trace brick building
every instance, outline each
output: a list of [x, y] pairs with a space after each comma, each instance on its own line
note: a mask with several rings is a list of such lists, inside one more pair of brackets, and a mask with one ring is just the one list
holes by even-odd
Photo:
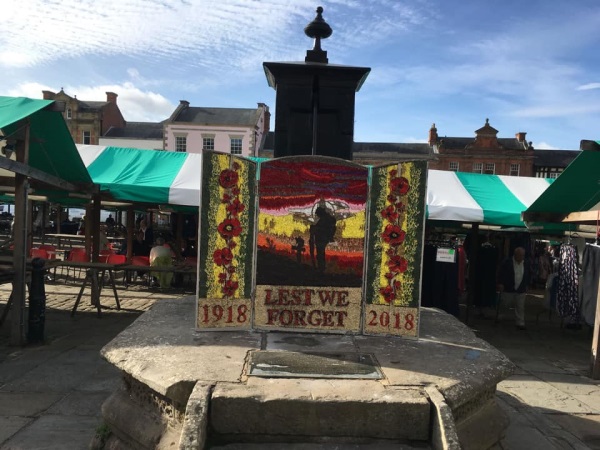
[[90, 101], [80, 100], [75, 96], [71, 97], [61, 88], [60, 92], [43, 91], [43, 98], [47, 100], [52, 100], [65, 102], [65, 110], [63, 114], [69, 130], [73, 139], [76, 144], [86, 144], [95, 145], [99, 144], [99, 138], [103, 135], [112, 127], [124, 127], [126, 123], [124, 118], [117, 104], [117, 99], [118, 95], [112, 92], [106, 92], [107, 97], [106, 101]]
[[487, 118], [485, 126], [475, 131], [475, 138], [455, 137], [439, 137], [434, 123], [430, 129], [428, 143], [432, 149], [435, 159], [428, 165], [432, 169], [515, 176], [534, 176], [534, 150], [530, 142], [525, 140], [526, 132], [517, 132], [514, 138], [497, 138], [498, 131], [491, 126]]

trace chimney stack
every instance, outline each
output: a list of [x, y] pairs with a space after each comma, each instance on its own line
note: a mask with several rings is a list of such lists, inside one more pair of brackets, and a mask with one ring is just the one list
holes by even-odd
[[43, 95], [43, 99], [46, 100], [53, 100], [56, 94], [51, 91], [45, 90], [42, 91]]
[[525, 142], [526, 132], [519, 132], [515, 135], [518, 142]]
[[118, 95], [116, 93], [110, 92], [106, 92], [107, 100], [107, 102], [112, 103], [117, 103], [117, 99]]
[[438, 137], [437, 130], [435, 126], [435, 123], [433, 123], [431, 129], [430, 127], [429, 134], [428, 143], [430, 146], [434, 146], [438, 141]]

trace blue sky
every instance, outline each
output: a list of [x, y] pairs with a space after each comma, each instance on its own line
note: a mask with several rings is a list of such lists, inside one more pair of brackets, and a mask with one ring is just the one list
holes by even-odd
[[439, 135], [470, 137], [489, 119], [501, 137], [511, 137], [523, 130], [536, 148], [578, 149], [580, 139], [600, 139], [600, 3], [596, 0], [333, 0], [329, 1], [281, 0], [8, 0], [2, 2], [3, 31], [0, 35], [0, 95], [41, 98], [43, 89], [58, 91], [62, 86], [67, 94], [86, 100], [105, 100], [107, 91], [117, 92], [119, 106], [127, 121], [161, 121], [169, 116], [181, 99], [189, 101], [192, 106], [252, 108], [262, 101], [272, 109], [271, 130], [275, 127], [275, 91], [268, 87], [262, 65], [266, 61], [302, 61], [312, 42], [302, 30], [315, 16], [316, 6], [324, 6], [323, 16], [333, 29], [333, 35], [322, 43], [331, 63], [370, 67], [372, 71], [356, 97], [355, 142], [425, 142], [432, 123], [436, 123]]

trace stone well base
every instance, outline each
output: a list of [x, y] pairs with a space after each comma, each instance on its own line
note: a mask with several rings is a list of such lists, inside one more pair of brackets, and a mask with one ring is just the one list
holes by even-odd
[[[377, 446], [398, 444], [400, 448], [444, 448], [487, 449], [500, 439], [508, 423], [495, 401], [496, 384], [513, 373], [513, 365], [503, 354], [475, 336], [470, 329], [450, 315], [435, 309], [422, 308], [419, 340], [389, 337], [270, 332], [196, 332], [193, 328], [194, 297], [182, 299], [160, 301], [102, 349], [103, 356], [123, 373], [123, 386], [103, 404], [102, 415], [113, 433], [104, 448], [122, 449], [182, 448], [187, 449], [230, 448], [229, 443], [299, 443], [352, 443]], [[381, 379], [319, 378], [318, 369], [312, 375], [281, 377], [249, 376], [249, 356], [256, 351], [276, 351], [303, 356], [308, 353], [328, 359], [333, 355], [370, 354], [382, 373]]]

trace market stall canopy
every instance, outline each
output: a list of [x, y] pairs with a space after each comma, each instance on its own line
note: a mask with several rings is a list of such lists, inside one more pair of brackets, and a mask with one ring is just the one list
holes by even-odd
[[[112, 198], [123, 201], [175, 205], [198, 206], [200, 197], [202, 154], [196, 154], [104, 146], [91, 146], [78, 145], [77, 149], [94, 182], [100, 185], [101, 191], [109, 192]], [[429, 220], [452, 221], [514, 227], [524, 227], [521, 217], [522, 212], [548, 187], [553, 180], [540, 178], [500, 176], [433, 170], [429, 170], [427, 202]], [[258, 158], [250, 158], [259, 163], [266, 160]]]
[[[600, 151], [583, 150], [560, 175], [548, 190], [527, 208], [523, 215], [525, 223], [553, 222], [572, 222], [596, 224], [600, 216]], [[600, 148], [600, 141], [596, 141], [596, 147]], [[582, 148], [584, 147], [583, 143], [589, 141], [582, 141]]]
[[521, 215], [552, 183], [553, 179], [526, 177], [518, 177], [432, 170], [428, 170], [427, 202], [427, 218], [431, 220], [454, 221], [468, 223], [476, 223], [512, 227], [525, 227], [524, 223], [521, 219]]
[[77, 145], [77, 149], [94, 183], [100, 184], [100, 191], [108, 191], [113, 199], [124, 201], [169, 205], [199, 206], [201, 186], [202, 155], [189, 153], [160, 151], [107, 146], [87, 145]]
[[[29, 157], [28, 161], [29, 171], [23, 174], [47, 184], [68, 190], [75, 187], [79, 191], [92, 189], [92, 181], [77, 151], [64, 119], [52, 100], [39, 100], [22, 97], [8, 97], [0, 96], [0, 128], [3, 140], [7, 142], [15, 139], [24, 140], [27, 123], [29, 123]], [[15, 172], [21, 173], [23, 168], [3, 150], [5, 157], [0, 165], [5, 170], [0, 176], [11, 176]]]

